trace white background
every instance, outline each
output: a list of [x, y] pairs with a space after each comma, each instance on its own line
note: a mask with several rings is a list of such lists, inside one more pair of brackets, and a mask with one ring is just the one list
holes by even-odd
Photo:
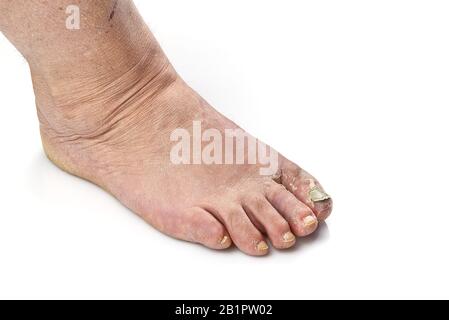
[[222, 112], [291, 158], [318, 177], [335, 199], [335, 213], [315, 237], [301, 241], [295, 250], [274, 253], [265, 258], [251, 258], [235, 250], [222, 253], [170, 239], [145, 224], [106, 193], [91, 184], [61, 172], [48, 162], [41, 151], [30, 78], [25, 61], [4, 38], [0, 36], [1, 177], [0, 188], [0, 298], [251, 298], [255, 299], [344, 298], [449, 298], [449, 238], [448, 179], [449, 37], [449, 1], [402, 0], [351, 1], [171, 0], [150, 1], [138, 0], [137, 4], [175, 66], [188, 82]]

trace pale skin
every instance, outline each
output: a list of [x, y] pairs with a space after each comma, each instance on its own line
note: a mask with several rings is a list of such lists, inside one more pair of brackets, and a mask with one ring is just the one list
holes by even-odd
[[[34, 88], [44, 150], [50, 159], [63, 170], [92, 182], [109, 192], [155, 228], [172, 237], [219, 250], [226, 249], [234, 245], [248, 255], [265, 256], [270, 250], [269, 242], [276, 249], [287, 249], [295, 245], [297, 239], [312, 234], [331, 213], [332, 201], [316, 179], [294, 163], [280, 155], [278, 172], [271, 176], [261, 176], [259, 164], [233, 165], [176, 165], [170, 162], [170, 151], [173, 145], [169, 135], [177, 128], [191, 128], [193, 121], [201, 121], [204, 127], [222, 130], [239, 128], [214, 109], [182, 80], [170, 63], [130, 0], [0, 0], [0, 29], [26, 59], [30, 67]], [[79, 31], [66, 29], [66, 8], [70, 5], [80, 6], [81, 22]]]

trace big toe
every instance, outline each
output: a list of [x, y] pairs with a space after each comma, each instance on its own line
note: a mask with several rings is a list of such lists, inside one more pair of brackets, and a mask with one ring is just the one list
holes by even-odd
[[295, 164], [287, 160], [285, 160], [282, 167], [280, 179], [285, 188], [295, 195], [297, 199], [298, 199], [309, 207], [320, 221], [326, 220], [331, 214], [333, 207], [333, 200], [324, 190], [321, 184], [310, 174]]

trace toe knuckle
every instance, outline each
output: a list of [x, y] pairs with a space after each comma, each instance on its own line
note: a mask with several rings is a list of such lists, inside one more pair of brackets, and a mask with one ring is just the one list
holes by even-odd
[[278, 219], [272, 223], [272, 228], [274, 232], [279, 234], [282, 233], [288, 232], [290, 228], [288, 222], [283, 219]]
[[274, 184], [267, 188], [267, 194], [268, 194], [270, 198], [275, 199], [279, 198], [286, 190], [284, 186], [280, 184]]
[[313, 213], [312, 209], [304, 205], [296, 205], [293, 212], [294, 214], [299, 216], [302, 217], [310, 215], [314, 214]]
[[303, 171], [299, 166], [294, 163], [289, 161], [285, 165], [284, 170], [283, 170], [285, 174], [292, 177], [296, 177], [300, 175], [301, 175], [302, 171]]
[[259, 196], [253, 196], [251, 200], [250, 201], [252, 208], [257, 212], [259, 212], [265, 210], [267, 205], [266, 201], [263, 197]]
[[224, 230], [223, 226], [217, 223], [212, 223], [208, 228], [208, 230], [212, 237], [213, 236], [221, 236], [223, 234]]

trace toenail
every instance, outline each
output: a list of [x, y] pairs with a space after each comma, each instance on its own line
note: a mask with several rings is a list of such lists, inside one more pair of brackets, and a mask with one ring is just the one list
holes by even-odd
[[268, 245], [265, 241], [261, 241], [257, 246], [257, 250], [261, 252], [266, 251], [269, 249]]
[[292, 242], [296, 240], [296, 238], [294, 234], [290, 232], [288, 232], [284, 234], [283, 238], [284, 242], [288, 243]]
[[225, 245], [228, 243], [229, 239], [229, 238], [228, 236], [224, 236], [220, 243], [220, 244], [224, 246]]
[[331, 197], [326, 193], [319, 188], [318, 187], [314, 187], [309, 191], [310, 198], [312, 201], [313, 202], [321, 202], [330, 199]]
[[318, 222], [316, 218], [312, 216], [308, 216], [303, 219], [304, 227], [308, 228], [317, 224]]

